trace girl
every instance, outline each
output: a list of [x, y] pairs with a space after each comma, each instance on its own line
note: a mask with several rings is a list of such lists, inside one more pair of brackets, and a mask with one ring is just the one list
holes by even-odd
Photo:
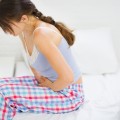
[[62, 23], [54, 21], [51, 17], [47, 16], [47, 17], [43, 15], [40, 11], [38, 11], [34, 4], [29, 0], [0, 0], [0, 26], [4, 32], [15, 36], [19, 36], [25, 49], [27, 53], [31, 69], [35, 76], [25, 76], [13, 78], [2, 78], [0, 81], [0, 103], [2, 107], [0, 109], [0, 120], [11, 120], [16, 112], [26, 112], [49, 113], [65, 113], [77, 110], [84, 102], [84, 97], [82, 85], [82, 79], [80, 70], [75, 62], [71, 52], [70, 46], [72, 46], [74, 42], [74, 36], [71, 30]]

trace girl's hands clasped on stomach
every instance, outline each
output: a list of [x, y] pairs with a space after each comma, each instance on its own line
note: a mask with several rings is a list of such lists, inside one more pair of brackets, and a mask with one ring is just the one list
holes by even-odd
[[39, 86], [42, 87], [49, 87], [52, 83], [52, 81], [47, 78], [43, 76], [41, 76], [39, 82], [40, 83]]
[[49, 84], [53, 83], [50, 81], [50, 80], [43, 76], [41, 76], [39, 72], [32, 67], [31, 66], [32, 73], [33, 71], [34, 76], [38, 81], [40, 86], [43, 87], [49, 87]]

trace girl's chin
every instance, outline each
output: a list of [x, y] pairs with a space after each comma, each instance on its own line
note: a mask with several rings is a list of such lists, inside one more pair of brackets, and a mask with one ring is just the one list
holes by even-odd
[[13, 36], [18, 36], [18, 34], [9, 34]]
[[18, 34], [13, 34], [13, 36], [18, 36]]

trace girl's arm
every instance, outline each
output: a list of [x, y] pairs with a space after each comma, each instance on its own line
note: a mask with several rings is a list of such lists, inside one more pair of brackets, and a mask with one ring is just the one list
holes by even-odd
[[50, 30], [43, 29], [39, 29], [34, 32], [34, 41], [36, 46], [41, 53], [43, 53], [43, 54], [47, 59], [55, 71], [57, 72], [58, 76], [57, 80], [54, 82], [53, 83], [45, 78], [43, 78], [47, 80], [46, 81], [41, 83], [41, 86], [48, 87], [50, 87], [52, 90], [57, 91], [64, 89], [64, 88], [73, 82], [73, 72], [69, 65], [68, 64], [65, 60], [63, 56], [59, 50], [57, 46], [54, 41], [58, 41], [56, 40], [60, 38], [58, 36], [57, 34], [57, 38], [55, 33], [50, 31]]
[[63, 89], [67, 86], [72, 83], [72, 81], [68, 81], [64, 80], [61, 78], [62, 79], [58, 78], [55, 82], [52, 82], [48, 79], [44, 77], [40, 76], [42, 77], [40, 78], [42, 82], [40, 85], [42, 87], [48, 87], [52, 89], [54, 91], [59, 91]]

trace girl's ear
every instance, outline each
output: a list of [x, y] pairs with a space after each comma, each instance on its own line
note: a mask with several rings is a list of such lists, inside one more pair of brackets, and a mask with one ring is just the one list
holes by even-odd
[[24, 23], [28, 22], [29, 19], [27, 15], [22, 15], [20, 22], [26, 22]]

